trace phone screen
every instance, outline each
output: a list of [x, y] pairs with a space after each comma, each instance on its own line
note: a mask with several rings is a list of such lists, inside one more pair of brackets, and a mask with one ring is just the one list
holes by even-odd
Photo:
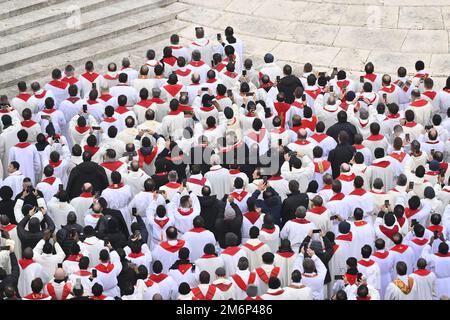
[[217, 33], [217, 40], [219, 40], [220, 41], [222, 37], [221, 38], [221, 33]]
[[409, 189], [413, 189], [414, 187], [414, 182], [412, 181], [410, 182], [409, 183]]
[[360, 83], [364, 83], [364, 76], [360, 76]]
[[243, 76], [245, 77], [247, 74], [247, 70], [243, 70], [242, 73]]

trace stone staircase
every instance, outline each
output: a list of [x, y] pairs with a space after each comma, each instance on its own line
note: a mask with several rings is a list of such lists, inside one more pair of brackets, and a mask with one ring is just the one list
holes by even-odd
[[77, 74], [82, 73], [85, 61], [94, 60], [97, 70], [103, 73], [108, 62], [120, 63], [123, 57], [131, 57], [137, 65], [144, 62], [146, 49], [153, 48], [159, 52], [168, 41], [169, 36], [183, 29], [189, 24], [176, 20], [177, 15], [188, 9], [187, 5], [179, 3], [175, 0], [50, 0], [44, 1], [40, 0], [10, 1], [0, 0], [0, 69], [0, 94], [5, 94], [10, 97], [16, 92], [15, 85], [22, 80], [28, 83], [35, 81], [48, 81], [51, 70], [57, 67], [63, 68], [69, 63], [75, 66]]

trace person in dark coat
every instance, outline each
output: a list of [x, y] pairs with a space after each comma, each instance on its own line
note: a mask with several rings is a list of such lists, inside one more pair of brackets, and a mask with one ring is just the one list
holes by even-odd
[[228, 197], [229, 206], [226, 206], [225, 202], [222, 202], [224, 209], [219, 212], [216, 221], [215, 228], [216, 232], [215, 235], [218, 242], [221, 248], [225, 249], [227, 245], [226, 242], [226, 234], [230, 233], [234, 234], [237, 238], [240, 244], [242, 237], [241, 231], [243, 219], [242, 213], [238, 206], [233, 201], [233, 197]]
[[208, 186], [204, 186], [201, 191], [203, 195], [198, 197], [201, 209], [200, 215], [204, 220], [205, 224], [205, 228], [209, 230], [214, 233], [217, 239], [216, 231], [215, 227], [217, 218], [221, 213], [223, 216], [223, 211], [225, 210], [225, 206], [223, 201], [219, 200], [216, 195], [211, 195], [211, 188]]
[[121, 248], [125, 246], [128, 238], [130, 236], [128, 228], [123, 216], [120, 210], [108, 208], [108, 202], [103, 198], [99, 198], [98, 203], [100, 206], [100, 212], [104, 215], [98, 222], [96, 228], [103, 237], [109, 238], [110, 233], [113, 237], [113, 240], [109, 239], [111, 241], [113, 248], [121, 247]]
[[122, 265], [122, 269], [117, 278], [118, 282], [118, 286], [120, 289], [121, 295], [124, 295], [127, 290], [130, 286], [134, 286], [137, 282], [138, 276], [137, 270], [138, 266], [134, 266], [126, 259], [126, 255], [125, 251], [121, 248], [115, 250], [119, 256], [121, 260]]
[[295, 180], [291, 180], [289, 183], [289, 189], [291, 193], [287, 195], [287, 198], [283, 200], [281, 212], [282, 226], [288, 221], [295, 218], [295, 212], [298, 207], [301, 206], [308, 208], [309, 203], [309, 199], [306, 193], [300, 193], [299, 188], [299, 182]]
[[341, 164], [345, 163], [349, 163], [353, 157], [356, 151], [354, 147], [348, 143], [348, 134], [344, 131], [340, 131], [338, 138], [338, 144], [335, 149], [331, 150], [328, 156], [328, 160], [331, 164], [333, 176], [334, 180], [339, 176], [340, 172], [340, 168]]
[[17, 202], [17, 200], [21, 198], [23, 201], [23, 206], [28, 205], [38, 207], [37, 199], [39, 198], [43, 198], [43, 193], [40, 191], [33, 188], [32, 183], [30, 178], [26, 177], [23, 181], [23, 191], [16, 196], [15, 198], [15, 202]]
[[303, 88], [303, 86], [301, 80], [297, 77], [293, 75], [292, 74], [292, 67], [289, 65], [285, 65], [283, 69], [284, 77], [280, 79], [280, 81], [277, 86], [279, 92], [283, 92], [285, 96], [285, 102], [291, 104], [295, 101], [294, 92], [298, 87]]
[[13, 250], [12, 251], [10, 247], [9, 258], [10, 256], [11, 273], [9, 274], [2, 268], [0, 268], [0, 300], [3, 300], [5, 297], [5, 288], [9, 287], [14, 288], [17, 297], [19, 297], [18, 292], [18, 288], [17, 288], [19, 276], [20, 274], [20, 270], [17, 258]]
[[100, 192], [107, 188], [109, 185], [108, 179], [104, 168], [96, 163], [91, 161], [92, 155], [90, 152], [85, 151], [82, 156], [83, 158], [83, 162], [74, 168], [70, 173], [67, 185], [67, 192], [71, 200], [72, 199], [78, 197], [82, 192], [82, 187], [84, 183], [91, 183], [93, 187], [93, 192]]
[[324, 235], [323, 230], [320, 236], [323, 242], [323, 247], [321, 242], [312, 238], [313, 237], [312, 232], [303, 240], [301, 247], [307, 246], [314, 251], [314, 252], [321, 261], [326, 266], [327, 272], [324, 282], [325, 285], [331, 281], [331, 279], [328, 264], [334, 254], [333, 249], [333, 245], [334, 237], [331, 242], [328, 234]]
[[202, 135], [198, 139], [199, 144], [191, 148], [188, 155], [186, 155], [188, 164], [199, 164], [201, 168], [201, 172], [203, 175], [207, 173], [211, 167], [210, 160], [211, 156], [215, 153], [213, 149], [208, 145], [208, 140], [206, 136]]
[[76, 223], [76, 214], [73, 212], [69, 212], [67, 219], [67, 224], [61, 227], [56, 234], [57, 240], [63, 250], [67, 254], [65, 255], [70, 255], [70, 251], [73, 245], [79, 241], [84, 241], [85, 238], [83, 234], [84, 230], [82, 226]]
[[178, 175], [178, 183], [186, 179], [186, 163], [185, 156], [182, 151], [179, 147], [176, 142], [172, 141], [167, 149], [167, 147], [158, 154], [157, 160], [164, 161], [168, 172], [172, 171], [176, 171]]
[[333, 125], [327, 130], [326, 134], [333, 138], [338, 142], [338, 136], [341, 131], [345, 131], [348, 135], [349, 139], [348, 138], [348, 143], [353, 146], [354, 141], [354, 137], [357, 132], [357, 130], [355, 126], [347, 121], [347, 113], [343, 110], [338, 112], [337, 116], [338, 120], [338, 122]]
[[13, 194], [13, 190], [8, 186], [4, 186], [0, 188], [0, 212], [2, 215], [6, 215], [9, 219], [10, 223], [14, 224], [18, 224], [15, 218], [14, 211], [15, 202], [16, 201], [12, 200]]
[[163, 186], [169, 182], [168, 179], [168, 175], [167, 162], [165, 159], [157, 158], [155, 161], [155, 174], [151, 176], [152, 179], [154, 183], [156, 191], [157, 189], [158, 191], [160, 187]]
[[262, 212], [269, 214], [272, 216], [274, 223], [280, 226], [281, 224], [281, 212], [282, 204], [281, 199], [279, 195], [273, 188], [269, 186], [264, 188], [266, 189], [263, 191], [263, 200], [258, 199], [261, 193], [261, 190], [255, 190], [252, 195], [251, 198], [255, 199], [257, 207], [261, 208]]
[[[45, 209], [42, 209], [43, 219], [41, 223], [38, 218], [34, 217], [33, 218], [34, 212], [30, 215], [29, 211], [34, 208], [28, 205], [27, 205], [22, 208], [22, 212], [29, 212], [26, 214], [24, 214], [24, 218], [18, 223], [17, 230], [18, 236], [21, 242], [22, 250], [28, 247], [34, 248], [39, 241], [43, 238], [45, 228], [53, 232], [55, 230], [55, 226], [53, 221], [47, 214]], [[28, 223], [28, 230], [24, 229]]]

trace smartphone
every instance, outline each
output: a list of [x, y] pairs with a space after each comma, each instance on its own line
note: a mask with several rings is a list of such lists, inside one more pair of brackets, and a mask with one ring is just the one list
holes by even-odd
[[109, 240], [106, 240], [105, 238], [104, 243], [104, 247], [107, 247], [109, 243]]
[[387, 98], [387, 94], [385, 93], [383, 93], [383, 98], [386, 102]]
[[233, 93], [231, 89], [228, 89], [227, 91], [227, 95], [230, 99], [231, 98], [233, 97]]
[[405, 85], [405, 83], [401, 81], [399, 81], [397, 85], [401, 88]]
[[1, 246], [0, 249], [0, 251], [5, 251], [10, 250], [10, 246]]
[[276, 78], [277, 83], [279, 83], [281, 79], [280, 75], [279, 77], [278, 75]]
[[278, 139], [278, 145], [281, 146], [282, 146], [282, 139]]
[[385, 203], [385, 205], [387, 208], [390, 204], [389, 200], [385, 200], [384, 205]]
[[186, 91], [181, 91], [180, 94], [180, 96], [188, 96], [188, 92]]
[[334, 87], [332, 86], [329, 87], [329, 92], [332, 93], [330, 92], [334, 92]]
[[86, 113], [87, 113], [87, 106], [85, 103], [83, 106], [83, 112]]
[[302, 101], [305, 102], [307, 98], [306, 99], [306, 94], [303, 94], [302, 97]]
[[362, 277], [362, 273], [357, 273], [357, 280], [358, 282], [361, 281]]
[[264, 184], [267, 184], [268, 179], [267, 176], [264, 176], [263, 179]]
[[202, 86], [201, 91], [207, 92], [209, 89], [208, 87], [203, 87]]
[[414, 187], [414, 183], [415, 182], [411, 181], [409, 183], [409, 189], [413, 189]]
[[50, 120], [50, 116], [46, 115], [41, 115], [40, 119], [41, 118], [43, 120]]
[[92, 89], [95, 90], [97, 90], [97, 83], [93, 83], [92, 85]]
[[249, 97], [253, 97], [254, 93], [252, 92], [250, 92], [245, 94], [247, 95], [245, 96]]
[[365, 81], [364, 76], [360, 76], [360, 83], [364, 83]]
[[342, 275], [335, 275], [334, 279], [337, 280], [343, 280], [344, 276]]
[[314, 228], [313, 233], [317, 233], [316, 234], [321, 232], [321, 230], [319, 229], [315, 229]]
[[331, 219], [332, 221], [337, 219], [337, 215], [334, 215], [330, 217], [330, 221]]
[[406, 141], [410, 141], [410, 134], [408, 133], [406, 133], [405, 136]]
[[411, 226], [415, 226], [417, 223], [418, 225], [418, 223], [417, 219], [412, 219], [411, 222]]
[[243, 70], [242, 73], [243, 76], [245, 77], [247, 74], [247, 70]]
[[215, 64], [214, 60], [211, 60], [211, 66], [214, 67], [215, 65]]
[[187, 180], [185, 179], [183, 179], [182, 182], [182, 186], [185, 187], [186, 187]]
[[436, 230], [432, 233], [434, 234], [434, 239], [438, 239], [439, 238], [439, 234], [438, 230]]
[[434, 155], [435, 151], [435, 149], [431, 149], [431, 155]]
[[132, 210], [132, 215], [135, 216], [136, 216], [137, 212], [137, 208], [133, 207]]
[[97, 200], [100, 196], [100, 193], [101, 192], [97, 191], [94, 193], [94, 196]]
[[92, 130], [97, 131], [101, 130], [101, 127], [99, 126], [92, 126]]
[[338, 68], [337, 67], [333, 67], [333, 73], [337, 73], [338, 72]]
[[91, 273], [93, 278], [96, 278], [97, 276], [97, 269], [92, 269]]
[[63, 268], [63, 263], [58, 263], [57, 267], [59, 268]]
[[60, 192], [63, 191], [63, 184], [59, 184], [58, 189]]

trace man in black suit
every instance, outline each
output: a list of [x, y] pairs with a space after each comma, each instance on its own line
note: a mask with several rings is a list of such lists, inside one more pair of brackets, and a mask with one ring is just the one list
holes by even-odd
[[[10, 246], [9, 252], [11, 268], [11, 273], [9, 274], [2, 268], [0, 268], [0, 300], [4, 300], [6, 291], [11, 292], [11, 287], [14, 291], [16, 297], [19, 297], [18, 292], [17, 286], [20, 273], [20, 270], [17, 258], [14, 252], [14, 248]], [[5, 289], [10, 288], [7, 290]], [[10, 296], [10, 294], [7, 295]]]
[[67, 193], [69, 194], [69, 198], [72, 199], [78, 197], [81, 193], [83, 184], [88, 182], [92, 184], [94, 192], [100, 192], [107, 188], [109, 185], [108, 179], [104, 168], [91, 160], [92, 156], [91, 152], [83, 152], [82, 159], [83, 157], [83, 162], [74, 168], [71, 172], [68, 180], [67, 187]]
[[282, 208], [281, 219], [282, 217], [282, 227], [288, 221], [295, 218], [295, 212], [298, 207], [302, 206], [308, 209], [309, 201], [308, 195], [304, 193], [300, 193], [299, 188], [299, 182], [295, 180], [291, 180], [289, 183], [289, 189], [291, 193], [287, 195], [287, 198], [283, 201]]
[[340, 172], [340, 168], [341, 164], [345, 163], [349, 163], [352, 159], [356, 151], [356, 150], [353, 146], [349, 144], [349, 137], [346, 131], [341, 131], [338, 136], [338, 144], [335, 149], [331, 150], [328, 156], [328, 160], [331, 164], [332, 169], [333, 179], [335, 179], [339, 176]]

